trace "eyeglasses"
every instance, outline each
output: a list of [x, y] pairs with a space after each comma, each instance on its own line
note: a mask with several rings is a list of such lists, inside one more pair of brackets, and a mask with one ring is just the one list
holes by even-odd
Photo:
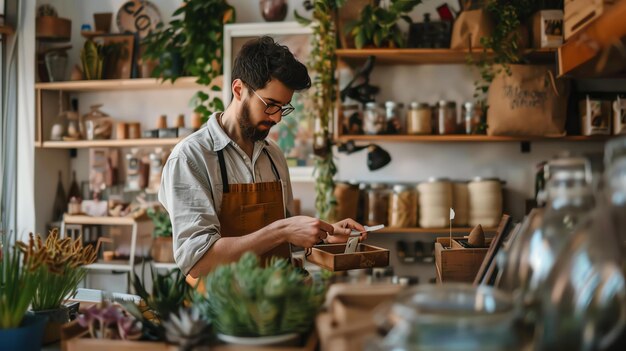
[[266, 107], [264, 111], [265, 114], [269, 115], [273, 115], [280, 111], [281, 111], [281, 115], [282, 117], [286, 116], [295, 110], [295, 108], [289, 103], [285, 105], [281, 106], [273, 103], [268, 104], [255, 90], [250, 87], [250, 88], [255, 95], [264, 103]]

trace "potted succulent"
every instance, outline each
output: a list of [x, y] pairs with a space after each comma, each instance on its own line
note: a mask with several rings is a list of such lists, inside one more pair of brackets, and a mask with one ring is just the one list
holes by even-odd
[[315, 317], [323, 302], [326, 290], [326, 284], [310, 282], [306, 276], [284, 259], [273, 258], [265, 268], [261, 266], [258, 257], [250, 252], [244, 254], [238, 262], [218, 267], [204, 279], [206, 293], [196, 293], [194, 305], [201, 309], [204, 315], [208, 315], [218, 338], [225, 342], [251, 346], [299, 341], [300, 337], [306, 335], [312, 330]]
[[83, 246], [81, 236], [74, 240], [67, 238], [60, 239], [58, 229], [53, 229], [44, 242], [39, 235], [31, 234], [27, 244], [19, 241], [17, 245], [22, 253], [34, 280], [38, 283], [31, 305], [31, 310], [37, 315], [42, 315], [48, 317], [44, 338], [44, 344], [59, 340], [61, 326], [69, 321], [69, 311], [63, 304], [64, 300], [75, 293], [78, 285], [84, 278], [87, 272], [84, 266], [96, 262], [98, 249], [91, 245]]
[[47, 317], [28, 313], [28, 308], [35, 295], [39, 283], [35, 278], [33, 269], [37, 269], [36, 262], [29, 266], [24, 264], [24, 255], [17, 247], [8, 245], [9, 239], [0, 232], [2, 247], [0, 261], [0, 344], [3, 350], [18, 350], [23, 351], [40, 350]]
[[422, 0], [390, 0], [386, 2], [387, 6], [381, 5], [379, 0], [373, 0], [361, 10], [361, 14], [359, 19], [348, 24], [345, 30], [353, 36], [356, 48], [359, 49], [370, 46], [377, 47], [406, 47], [406, 41], [403, 34], [398, 26], [399, 21], [404, 20], [409, 24], [413, 23], [411, 19], [408, 15], [416, 5], [420, 4]]
[[169, 215], [164, 209], [159, 209], [149, 208], [147, 212], [148, 215], [151, 219], [154, 225], [152, 249], [151, 250], [151, 255], [156, 262], [164, 262], [169, 263], [174, 262], [172, 235], [172, 228]]
[[[184, 0], [182, 6], [173, 13], [173, 20], [166, 26], [160, 24], [156, 30], [148, 35], [144, 41], [145, 49], [142, 59], [147, 60], [155, 60], [159, 62], [157, 66], [153, 71], [153, 76], [173, 81], [184, 75], [190, 75], [196, 77], [196, 82], [200, 85], [211, 86], [212, 92], [220, 92], [221, 88], [215, 84], [214, 79], [222, 74], [223, 32], [224, 24], [233, 22], [235, 18], [235, 9], [225, 0]], [[206, 120], [213, 111], [224, 111], [223, 102], [214, 93], [210, 96], [206, 92], [198, 91], [191, 102], [195, 108], [195, 112], [200, 113]]]

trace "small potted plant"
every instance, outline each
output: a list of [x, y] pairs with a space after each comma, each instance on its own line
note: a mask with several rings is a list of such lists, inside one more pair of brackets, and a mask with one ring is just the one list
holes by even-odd
[[69, 311], [63, 304], [64, 300], [75, 293], [78, 285], [85, 278], [87, 272], [84, 266], [95, 262], [97, 258], [97, 248], [91, 245], [83, 246], [81, 236], [74, 240], [67, 237], [62, 239], [59, 236], [59, 231], [55, 228], [49, 234], [45, 241], [38, 235], [31, 234], [27, 244], [23, 242], [17, 243], [31, 272], [33, 278], [38, 284], [32, 300], [31, 309], [36, 315], [43, 315], [48, 317], [44, 339], [44, 344], [57, 341], [60, 337], [60, 330], [62, 325], [69, 322]]
[[298, 342], [312, 330], [315, 318], [324, 300], [327, 285], [319, 282], [313, 283], [296, 268], [284, 259], [273, 258], [266, 267], [262, 267], [257, 256], [249, 252], [242, 256], [238, 262], [218, 267], [205, 278], [206, 294], [196, 293], [193, 305], [200, 308], [204, 315], [208, 315], [218, 338], [225, 342], [242, 345], [292, 345]]
[[0, 232], [2, 238], [0, 255], [0, 344], [3, 350], [18, 350], [23, 351], [40, 350], [47, 317], [26, 313], [34, 297], [39, 283], [35, 278], [33, 270], [37, 269], [36, 263], [30, 266], [24, 264], [24, 255], [17, 247], [8, 245], [8, 238]]
[[152, 246], [151, 253], [152, 258], [157, 262], [161, 262], [170, 263], [174, 262], [172, 235], [172, 228], [169, 215], [165, 210], [151, 208], [146, 212], [151, 219], [154, 225]]

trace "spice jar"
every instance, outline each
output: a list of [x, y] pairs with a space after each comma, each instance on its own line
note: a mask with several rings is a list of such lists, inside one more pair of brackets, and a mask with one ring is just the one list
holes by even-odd
[[452, 183], [453, 187], [453, 200], [452, 207], [455, 212], [455, 217], [453, 223], [457, 226], [467, 226], [469, 219], [469, 190], [467, 181], [456, 181]]
[[387, 123], [387, 133], [392, 134], [398, 134], [402, 132], [404, 128], [404, 124], [401, 117], [401, 109], [403, 108], [403, 104], [392, 101], [386, 101], [385, 104], [385, 112]]
[[452, 101], [442, 100], [438, 102], [437, 115], [437, 128], [438, 134], [443, 135], [448, 134], [452, 134], [456, 133], [457, 129], [457, 122], [456, 103]]
[[481, 114], [480, 107], [472, 102], [465, 102], [463, 105], [463, 122], [464, 130], [465, 134], [476, 134], [480, 125], [481, 121]]
[[359, 199], [359, 185], [354, 183], [344, 182], [336, 182], [334, 193], [337, 202], [336, 213], [336, 220], [342, 220], [348, 218], [356, 219]]
[[417, 191], [413, 186], [405, 185], [395, 185], [393, 188], [393, 192], [391, 195], [389, 205], [389, 227], [399, 227], [403, 228], [410, 227], [415, 227], [417, 223]]
[[431, 107], [426, 103], [411, 102], [410, 107], [407, 114], [407, 134], [432, 134], [432, 124], [431, 126], [432, 112]]
[[371, 226], [382, 224], [388, 225], [389, 193], [387, 184], [373, 183], [366, 189], [366, 204], [364, 216], [365, 222], [366, 225]]
[[374, 135], [380, 134], [384, 134], [387, 130], [387, 123], [385, 115], [383, 112], [375, 102], [367, 102], [366, 105], [363, 120], [363, 129], [365, 134]]
[[424, 228], [443, 228], [449, 226], [450, 222], [449, 216], [453, 198], [452, 191], [452, 184], [447, 178], [431, 178], [426, 182], [420, 183], [418, 186], [419, 195], [420, 221], [420, 226]]
[[484, 227], [493, 227], [497, 226], [501, 218], [502, 212], [502, 188], [501, 181], [496, 178], [487, 178], [477, 177], [468, 184], [469, 196], [469, 223], [471, 227], [480, 224]]

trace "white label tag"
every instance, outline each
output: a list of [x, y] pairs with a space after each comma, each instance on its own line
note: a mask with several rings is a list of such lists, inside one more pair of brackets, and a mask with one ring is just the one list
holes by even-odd
[[353, 253], [355, 252], [359, 242], [359, 237], [351, 237], [347, 242], [345, 251], [343, 252], [346, 254]]

